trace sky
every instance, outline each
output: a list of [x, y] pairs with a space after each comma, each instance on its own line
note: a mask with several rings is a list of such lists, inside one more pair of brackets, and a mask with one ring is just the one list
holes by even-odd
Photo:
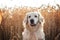
[[33, 7], [39, 7], [43, 4], [48, 5], [48, 4], [52, 5], [59, 4], [60, 6], [60, 0], [0, 0], [0, 8], [9, 7], [21, 7], [22, 5], [22, 7], [26, 6]]

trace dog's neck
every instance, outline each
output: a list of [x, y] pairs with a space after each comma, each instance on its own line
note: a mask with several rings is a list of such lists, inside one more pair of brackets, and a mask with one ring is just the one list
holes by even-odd
[[27, 25], [26, 29], [31, 33], [34, 33], [39, 31], [43, 31], [43, 26], [40, 26], [42, 25], [38, 23], [36, 27], [34, 28], [33, 28], [28, 25]]

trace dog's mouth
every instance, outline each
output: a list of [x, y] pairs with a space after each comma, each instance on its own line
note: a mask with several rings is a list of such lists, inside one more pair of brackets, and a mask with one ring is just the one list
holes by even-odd
[[29, 24], [32, 26], [36, 26], [36, 24]]

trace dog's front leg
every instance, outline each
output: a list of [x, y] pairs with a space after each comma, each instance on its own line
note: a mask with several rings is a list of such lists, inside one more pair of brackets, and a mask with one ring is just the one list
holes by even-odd
[[40, 40], [45, 40], [45, 38], [43, 39], [37, 39]]
[[27, 40], [29, 39], [23, 38], [23, 40]]
[[29, 40], [29, 38], [23, 37], [23, 40]]

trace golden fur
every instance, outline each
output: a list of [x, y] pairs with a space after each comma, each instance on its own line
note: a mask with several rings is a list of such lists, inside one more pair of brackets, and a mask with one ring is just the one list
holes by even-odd
[[[43, 29], [44, 19], [41, 17], [43, 16], [38, 16], [38, 17], [43, 19], [39, 19], [42, 20], [40, 25], [39, 21], [36, 25], [37, 26], [33, 26], [33, 28], [30, 24], [29, 26], [29, 23], [24, 23], [24, 21], [27, 22], [26, 19], [29, 19], [26, 17], [23, 22], [23, 26], [25, 27], [23, 34], [23, 40], [45, 40], [45, 35], [43, 31]], [[28, 16], [27, 14], [26, 16]], [[33, 14], [32, 13], [32, 15], [33, 15]], [[36, 15], [37, 15], [37, 14], [36, 13]], [[40, 15], [41, 15], [41, 14], [40, 13]], [[42, 23], [42, 21], [43, 21], [43, 22]]]

